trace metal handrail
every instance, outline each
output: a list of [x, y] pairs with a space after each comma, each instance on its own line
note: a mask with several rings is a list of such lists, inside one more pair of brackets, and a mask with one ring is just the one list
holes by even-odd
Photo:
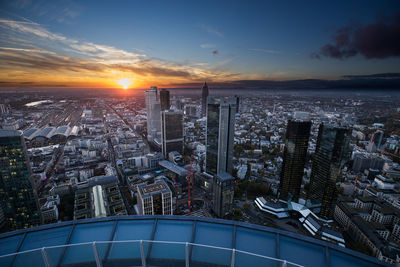
[[[230, 248], [187, 242], [171, 241], [147, 240], [117, 240], [113, 241], [98, 241], [69, 244], [50, 246], [27, 250], [19, 252], [2, 255], [0, 255], [0, 259], [29, 253], [33, 252], [40, 251], [44, 262], [47, 267], [52, 265], [49, 263], [47, 251], [52, 249], [61, 248], [65, 248], [79, 246], [92, 245], [94, 252], [96, 264], [97, 266], [101, 267], [101, 260], [98, 255], [97, 246], [101, 244], [121, 244], [125, 243], [140, 244], [141, 250], [143, 249], [143, 243], [170, 244], [182, 245], [187, 248], [188, 246], [199, 247], [211, 248], [212, 249], [228, 251], [232, 252], [231, 261], [231, 267], [235, 267], [235, 255], [238, 253], [246, 254], [250, 256], [267, 259], [281, 263], [281, 266], [293, 265], [299, 267], [305, 267], [304, 266], [285, 260], [258, 254], [246, 251]], [[146, 261], [145, 256], [141, 252], [142, 261], [142, 265], [146, 267]], [[189, 266], [189, 259], [188, 255], [185, 255], [186, 266]], [[185, 254], [187, 254], [189, 250], [185, 249]]]

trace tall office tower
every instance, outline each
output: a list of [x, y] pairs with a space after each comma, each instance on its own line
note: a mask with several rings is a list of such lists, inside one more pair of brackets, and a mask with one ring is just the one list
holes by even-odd
[[233, 96], [236, 98], [236, 113], [239, 113], [240, 103], [240, 97], [237, 95]]
[[350, 140], [351, 132], [349, 128], [341, 127], [337, 127], [330, 125], [325, 125], [321, 123], [319, 130], [316, 149], [313, 162], [310, 183], [310, 188], [306, 198], [313, 204], [321, 205], [319, 216], [326, 219], [330, 219], [332, 218], [337, 198], [337, 193], [336, 184], [340, 178], [342, 169], [344, 165], [350, 157], [351, 152], [349, 144]]
[[183, 111], [178, 111], [166, 110], [161, 112], [161, 132], [162, 152], [165, 159], [169, 159], [168, 158], [169, 153], [173, 151], [177, 151], [178, 153], [183, 154], [183, 145], [184, 141], [183, 134]]
[[207, 108], [207, 100], [209, 93], [209, 91], [207, 83], [205, 82], [202, 88], [202, 106], [201, 115], [202, 117], [206, 116]]
[[37, 201], [37, 197], [31, 181], [31, 171], [28, 156], [27, 156], [25, 143], [22, 132], [13, 130], [0, 130], [0, 207], [3, 211], [8, 229], [12, 230], [40, 225], [40, 216]]
[[161, 111], [168, 110], [170, 109], [170, 92], [168, 90], [164, 89], [163, 88], [160, 92], [160, 99], [161, 107]]
[[157, 87], [150, 87], [150, 89], [145, 92], [146, 94], [146, 100], [147, 122], [147, 138], [151, 141], [152, 141], [156, 138], [158, 133], [161, 131], [160, 114], [161, 106], [159, 101], [158, 100], [157, 91]]
[[377, 130], [371, 137], [369, 143], [367, 147], [367, 151], [370, 152], [376, 152], [381, 147], [383, 139], [384, 133], [383, 131], [379, 130]]
[[234, 193], [234, 179], [229, 173], [223, 172], [225, 173], [220, 173], [214, 176], [213, 185], [213, 205], [212, 205], [214, 213], [219, 217], [222, 217], [230, 213], [231, 213], [232, 209]]
[[162, 180], [158, 180], [153, 183], [148, 185], [144, 183], [137, 185], [137, 194], [139, 214], [142, 215], [173, 215], [172, 206], [172, 193], [170, 189], [166, 183]]
[[282, 168], [280, 178], [279, 198], [292, 201], [298, 201], [304, 171], [304, 167], [306, 158], [309, 139], [311, 126], [311, 120], [298, 119], [296, 118], [293, 120], [289, 120], [287, 126]]
[[233, 144], [235, 119], [236, 101], [234, 97], [216, 98], [208, 97], [207, 114], [206, 159], [206, 172], [213, 175], [225, 172], [232, 173]]

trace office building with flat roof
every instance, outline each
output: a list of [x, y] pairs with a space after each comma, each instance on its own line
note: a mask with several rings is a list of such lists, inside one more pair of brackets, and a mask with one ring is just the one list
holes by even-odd
[[137, 187], [137, 198], [138, 208], [140, 215], [173, 215], [172, 198], [172, 193], [170, 189], [166, 183], [162, 180], [158, 180], [151, 184], [139, 184]]
[[31, 227], [39, 225], [41, 221], [38, 205], [37, 196], [31, 180], [32, 175], [24, 139], [22, 132], [14, 130], [0, 130], [0, 208], [2, 209], [6, 222], [6, 228], [12, 230]]

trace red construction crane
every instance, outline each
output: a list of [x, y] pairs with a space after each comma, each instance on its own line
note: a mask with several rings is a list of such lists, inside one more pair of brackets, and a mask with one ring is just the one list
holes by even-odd
[[194, 159], [194, 151], [192, 151], [191, 159], [190, 164], [190, 170], [189, 170], [187, 175], [188, 191], [188, 215], [192, 214], [191, 213], [191, 178], [194, 173], [193, 165]]

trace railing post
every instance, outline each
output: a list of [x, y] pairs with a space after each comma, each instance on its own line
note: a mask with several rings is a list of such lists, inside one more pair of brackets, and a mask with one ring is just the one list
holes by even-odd
[[141, 257], [142, 267], [146, 267], [146, 261], [143, 245], [143, 240], [140, 240], [140, 249]]
[[185, 267], [189, 267], [189, 246], [187, 241], [185, 244]]
[[285, 259], [282, 263], [282, 267], [286, 267], [287, 265], [287, 261]]
[[43, 259], [44, 262], [46, 267], [51, 267], [51, 265], [49, 261], [47, 253], [45, 249], [45, 248], [44, 246], [41, 250], [41, 252]]
[[232, 251], [231, 260], [231, 267], [234, 267], [235, 265], [235, 250], [233, 247]]
[[102, 267], [102, 263], [98, 253], [96, 245], [96, 241], [95, 240], [92, 244], [94, 254], [97, 267]]

